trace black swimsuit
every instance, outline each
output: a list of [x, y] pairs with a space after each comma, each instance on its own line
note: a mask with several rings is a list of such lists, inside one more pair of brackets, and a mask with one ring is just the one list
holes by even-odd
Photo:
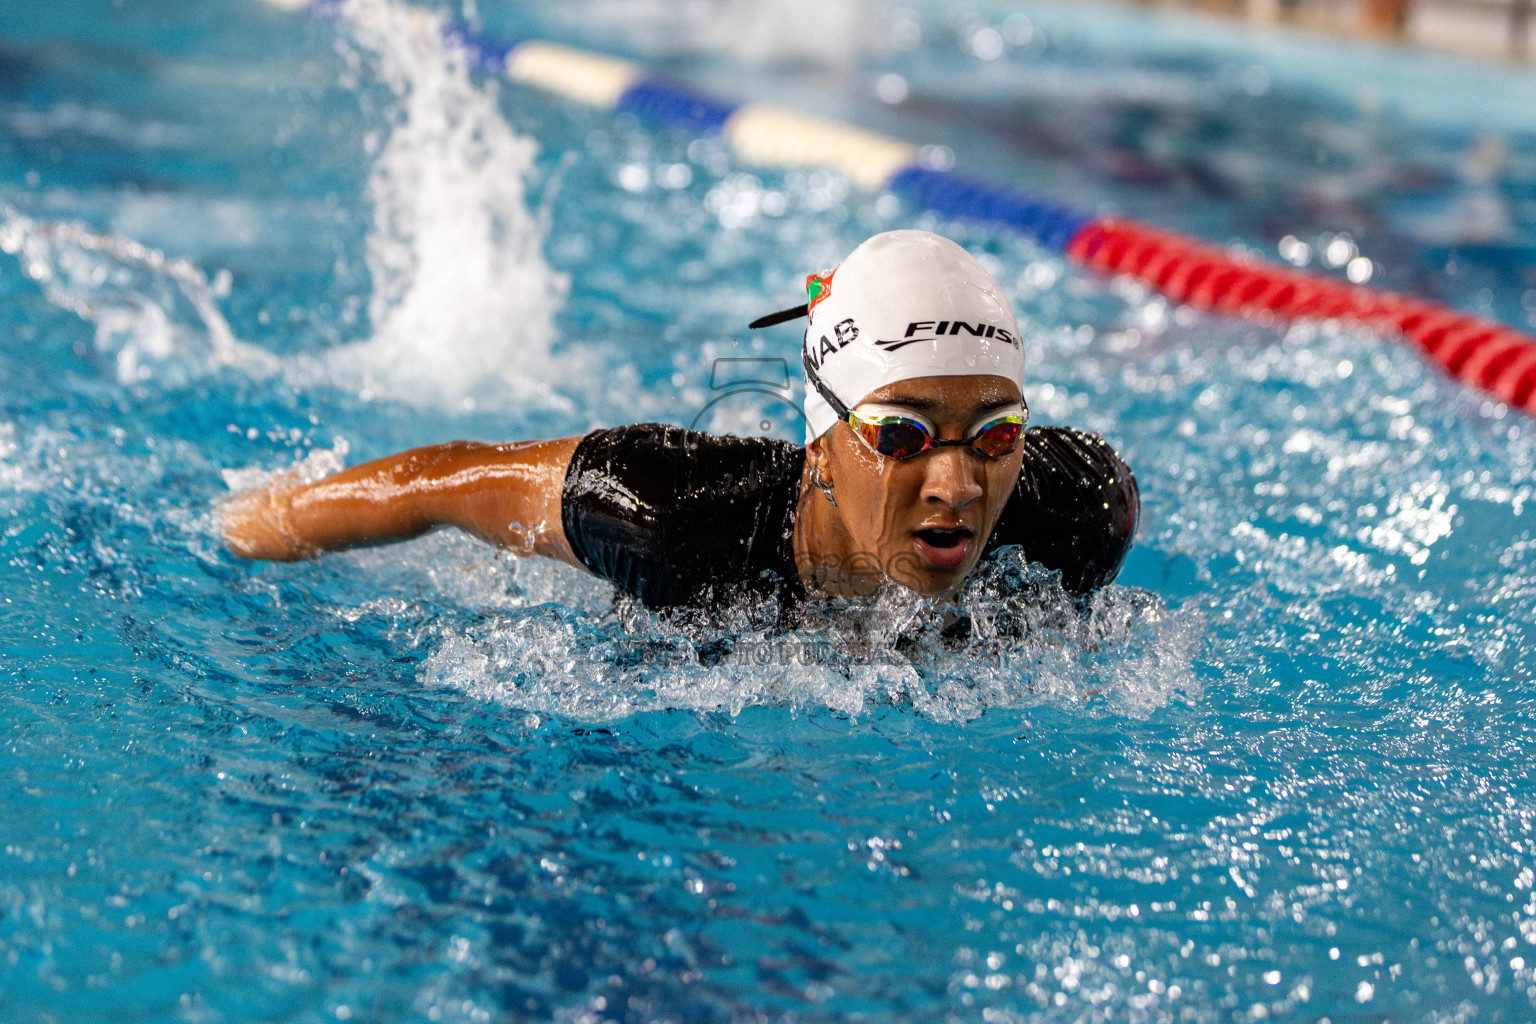
[[[769, 438], [721, 437], [657, 423], [595, 431], [582, 439], [571, 459], [562, 490], [562, 528], [581, 564], [651, 607], [708, 603], [744, 592], [775, 593], [790, 603], [805, 597], [794, 559], [793, 534], [805, 455], [805, 447]], [[1101, 436], [1051, 426], [1026, 432], [1021, 476], [983, 550], [983, 559], [1006, 545], [1021, 545], [1029, 559], [1061, 572], [1063, 585], [1083, 594], [1115, 578], [1133, 539], [1139, 514], [1139, 496], [1133, 474]]]

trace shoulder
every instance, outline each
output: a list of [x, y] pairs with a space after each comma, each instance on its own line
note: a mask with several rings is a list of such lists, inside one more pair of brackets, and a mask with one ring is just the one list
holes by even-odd
[[648, 423], [595, 431], [581, 439], [568, 467], [562, 494], [562, 524], [573, 551], [586, 567], [652, 605], [684, 603], [714, 582], [746, 582], [766, 569], [779, 570], [793, 555], [782, 539], [790, 536], [804, 457], [804, 447], [782, 440], [713, 435], [664, 424]]
[[1019, 486], [1024, 492], [1045, 494], [1065, 489], [1074, 492], [1092, 489], [1108, 498], [1114, 495], [1125, 501], [1136, 494], [1136, 484], [1131, 469], [1101, 434], [1064, 427], [1041, 427], [1027, 431], [1023, 441], [1024, 456]]
[[1023, 443], [1024, 456], [1019, 479], [988, 542], [988, 552], [1006, 545], [1019, 544], [1030, 559], [1062, 573], [1064, 586], [1076, 592], [1086, 592], [1110, 582], [1119, 571], [1135, 537], [1140, 511], [1139, 491], [1132, 470], [1101, 435], [1060, 427], [1029, 429]]
[[574, 472], [594, 466], [610, 467], [620, 463], [649, 462], [651, 468], [658, 470], [675, 469], [707, 474], [723, 464], [720, 460], [767, 465], [803, 460], [804, 450], [801, 446], [774, 438], [715, 435], [662, 423], [643, 423], [593, 431], [581, 439], [572, 458], [571, 467]]
[[765, 492], [781, 489], [792, 481], [797, 489], [805, 448], [773, 438], [714, 435], [666, 424], [645, 423], [595, 431], [581, 439], [568, 465], [564, 490], [567, 495], [591, 494], [610, 496], [656, 520], [685, 516], [700, 509], [756, 500]]

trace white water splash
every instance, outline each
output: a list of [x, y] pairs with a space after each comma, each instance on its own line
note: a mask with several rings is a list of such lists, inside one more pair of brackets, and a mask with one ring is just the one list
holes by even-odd
[[356, 387], [364, 397], [383, 396], [419, 404], [460, 408], [496, 406], [548, 396], [550, 380], [582, 379], [581, 355], [554, 358], [554, 318], [568, 285], [542, 258], [545, 229], [527, 207], [526, 184], [537, 154], [536, 142], [515, 133], [500, 114], [493, 85], [472, 82], [467, 54], [445, 42], [440, 18], [384, 0], [354, 0], [345, 7], [350, 36], [376, 74], [399, 101], [398, 117], [374, 164], [366, 195], [373, 206], [374, 227], [366, 248], [374, 289], [369, 308], [373, 337], [330, 352], [323, 362], [326, 377]]
[[344, 469], [350, 445], [344, 438], [337, 438], [331, 449], [312, 449], [287, 467], [275, 470], [258, 467], [249, 467], [221, 470], [221, 477], [228, 488], [237, 494], [268, 488], [275, 483], [294, 484], [311, 483]]
[[279, 361], [265, 350], [236, 340], [216, 301], [228, 281], [212, 284], [197, 266], [128, 238], [94, 233], [76, 224], [35, 220], [0, 202], [0, 250], [17, 258], [24, 274], [39, 284], [47, 300], [80, 316], [95, 327], [94, 345], [97, 352], [111, 360], [119, 383], [137, 385], [153, 378], [163, 385], [173, 385], [220, 367], [233, 367], [257, 377], [277, 373]]
[[398, 102], [391, 131], [379, 150], [366, 191], [374, 216], [366, 257], [374, 286], [369, 308], [373, 336], [320, 354], [279, 358], [235, 337], [218, 304], [230, 285], [226, 274], [211, 282], [197, 266], [126, 237], [94, 233], [75, 224], [34, 220], [0, 202], [0, 248], [14, 256], [51, 301], [95, 325], [95, 349], [111, 360], [120, 384], [172, 386], [227, 365], [257, 377], [280, 375], [293, 387], [338, 386], [360, 394], [449, 410], [563, 405], [549, 385], [594, 379], [591, 354], [579, 350], [556, 356], [554, 319], [567, 284], [542, 258], [545, 228], [527, 206], [526, 181], [534, 166], [537, 144], [516, 134], [501, 116], [493, 87], [473, 83], [466, 55], [445, 42], [440, 19], [384, 0], [354, 0], [346, 9], [352, 40]]
[[471, 626], [435, 625], [414, 639], [434, 646], [421, 669], [422, 682], [537, 715], [604, 722], [647, 711], [678, 709], [738, 714], [750, 706], [825, 708], [855, 717], [887, 703], [911, 708], [933, 721], [963, 724], [994, 708], [1101, 705], [1117, 714], [1144, 715], [1174, 699], [1199, 693], [1193, 666], [1202, 631], [1194, 618], [1170, 612], [1154, 593], [1114, 586], [1097, 594], [1084, 614], [1046, 573], [1017, 559], [982, 574], [961, 598], [960, 610], [972, 620], [968, 638], [943, 637], [944, 610], [898, 587], [865, 602], [812, 602], [795, 629], [779, 629], [773, 603], [739, 602], [709, 614], [659, 616], [625, 605], [605, 614], [601, 594], [573, 594], [570, 580], [555, 606], [524, 590], [524, 572], [533, 568], [542, 591], [548, 569], [517, 562], [509, 591], [473, 604], [480, 617]]

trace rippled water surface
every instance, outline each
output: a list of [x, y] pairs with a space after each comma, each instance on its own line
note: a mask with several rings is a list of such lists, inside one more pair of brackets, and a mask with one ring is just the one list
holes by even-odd
[[[368, 27], [243, 5], [145, 0], [54, 5], [0, 1], [0, 1021], [76, 1021], [1529, 1020], [1536, 1011], [1536, 884], [1531, 783], [1536, 551], [1529, 518], [1536, 454], [1533, 423], [1446, 379], [1393, 341], [1315, 324], [1257, 325], [1187, 314], [1134, 287], [1082, 274], [1018, 238], [932, 218], [829, 174], [743, 167], [726, 149], [484, 79], [381, 1], [359, 5]], [[1027, 564], [1005, 561], [962, 596], [976, 627], [964, 642], [940, 636], [940, 612], [898, 593], [815, 609], [793, 633], [772, 632], [772, 608], [742, 606], [690, 621], [619, 606], [601, 582], [445, 534], [295, 565], [246, 565], [220, 549], [214, 506], [275, 472], [313, 474], [433, 440], [554, 436], [646, 418], [799, 436], [793, 397], [711, 390], [717, 357], [795, 361], [793, 330], [751, 336], [742, 328], [873, 231], [908, 225], [945, 230], [990, 261], [1025, 323], [1035, 417], [1104, 431], [1138, 471], [1146, 520], [1121, 580], [1079, 611]], [[1243, 38], [1213, 25], [1073, 4], [480, 3], [466, 15], [500, 37], [543, 36], [628, 53], [720, 94], [782, 100], [936, 143], [929, 155], [1097, 208], [1121, 210], [1333, 274], [1364, 276], [1536, 329], [1536, 127], [1514, 97], [1536, 94], [1531, 73], [1288, 37]]]

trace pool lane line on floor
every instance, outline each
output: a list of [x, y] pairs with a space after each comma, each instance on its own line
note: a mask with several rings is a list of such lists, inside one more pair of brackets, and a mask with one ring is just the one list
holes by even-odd
[[[651, 123], [722, 137], [745, 161], [770, 167], [832, 167], [866, 190], [888, 190], [933, 213], [1015, 229], [1080, 266], [1138, 279], [1172, 300], [1193, 308], [1265, 322], [1311, 319], [1342, 321], [1405, 339], [1452, 376], [1509, 405], [1536, 415], [1536, 339], [1508, 326], [1418, 298], [1351, 284], [1318, 273], [1283, 267], [1151, 225], [1076, 209], [1008, 187], [921, 165], [918, 145], [858, 127], [762, 103], [728, 103], [651, 76], [633, 62], [543, 41], [503, 43], [480, 36], [424, 10], [412, 8], [414, 28], [437, 32], [464, 49], [479, 66], [519, 82], [598, 108], [632, 113]], [[275, 7], [329, 15], [343, 15], [343, 0], [264, 0]]]

